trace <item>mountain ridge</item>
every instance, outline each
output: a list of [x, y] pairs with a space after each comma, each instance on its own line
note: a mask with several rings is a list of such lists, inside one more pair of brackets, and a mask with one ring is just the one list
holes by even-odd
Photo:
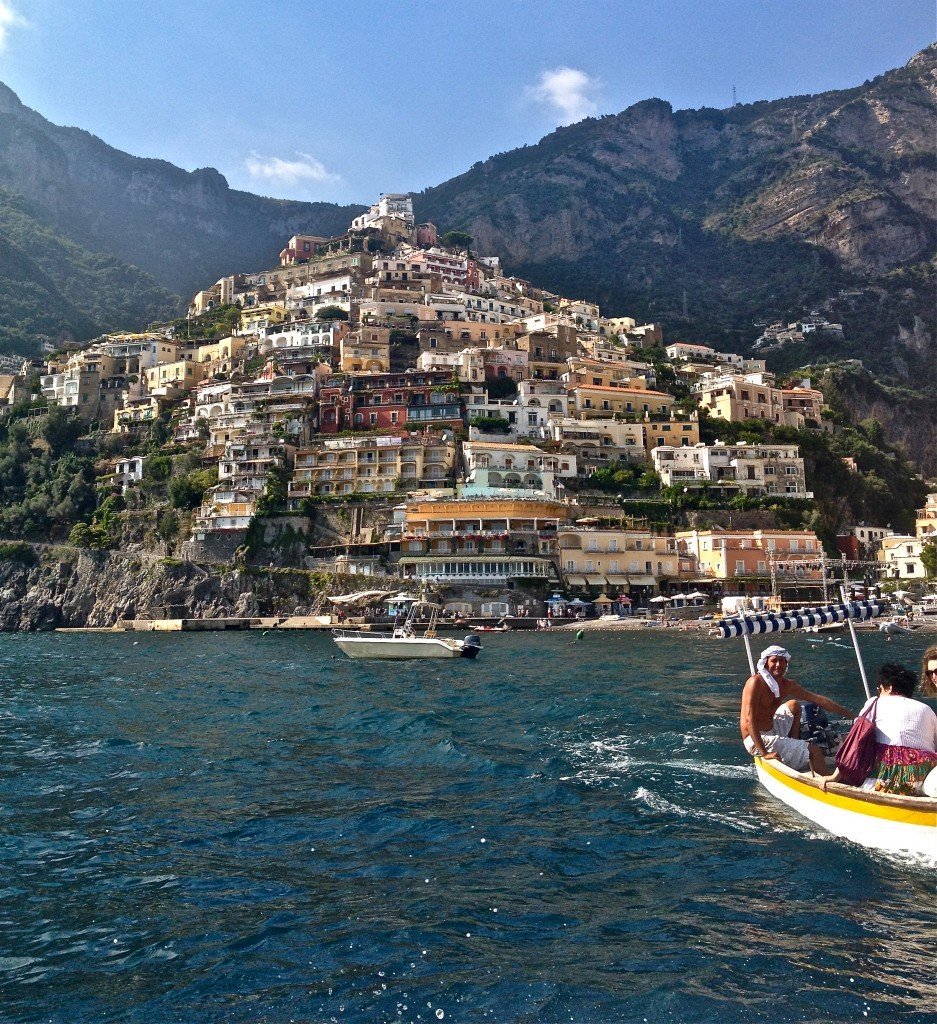
[[710, 330], [736, 330], [754, 316], [814, 301], [909, 265], [931, 266], [937, 247], [933, 202], [936, 164], [932, 128], [937, 105], [937, 47], [931, 46], [901, 67], [853, 88], [719, 109], [675, 110], [664, 99], [643, 100], [624, 111], [556, 129], [538, 143], [480, 161], [463, 174], [414, 196], [418, 217], [473, 234], [478, 250], [500, 252], [513, 270], [546, 284], [587, 289], [612, 311], [679, 323], [685, 301]]
[[[509, 269], [553, 290], [598, 301], [606, 311], [663, 321], [668, 334], [745, 349], [755, 337], [750, 321], [825, 301], [844, 322], [854, 314], [832, 300], [841, 290], [870, 289], [880, 297], [874, 326], [865, 301], [840, 355], [858, 355], [898, 381], [935, 379], [933, 286], [937, 233], [933, 207], [937, 162], [931, 130], [937, 105], [937, 44], [913, 56], [905, 66], [848, 89], [768, 100], [721, 109], [676, 110], [664, 99], [646, 98], [623, 111], [557, 128], [538, 142], [481, 160], [465, 172], [413, 196], [418, 217], [473, 234], [477, 250], [500, 254]], [[125, 315], [132, 326], [179, 310], [187, 296], [227, 273], [270, 267], [285, 239], [295, 232], [339, 234], [363, 207], [270, 199], [231, 189], [223, 175], [211, 167], [188, 172], [165, 161], [126, 154], [81, 128], [54, 126], [0, 82], [0, 236], [10, 264], [18, 251], [35, 271], [36, 302], [21, 303], [15, 326], [0, 318], [0, 344], [27, 346], [31, 308], [46, 337], [86, 336]], [[38, 251], [55, 236], [86, 270], [79, 285]], [[106, 317], [90, 297], [108, 258], [114, 316]], [[0, 287], [5, 295], [20, 286], [0, 262]]]

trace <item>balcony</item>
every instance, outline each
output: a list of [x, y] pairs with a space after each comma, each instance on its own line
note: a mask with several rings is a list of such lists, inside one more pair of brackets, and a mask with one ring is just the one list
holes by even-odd
[[451, 539], [462, 540], [497, 539], [506, 540], [509, 534], [505, 531], [483, 530], [473, 529], [441, 531], [409, 530], [405, 529], [400, 536], [404, 540], [447, 540]]

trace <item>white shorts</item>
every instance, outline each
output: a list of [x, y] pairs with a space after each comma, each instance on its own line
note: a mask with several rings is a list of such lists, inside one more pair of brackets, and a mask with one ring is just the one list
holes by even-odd
[[[793, 723], [793, 714], [786, 704], [781, 706], [775, 714], [773, 722], [773, 731], [760, 734], [767, 753], [776, 753], [784, 764], [796, 771], [803, 772], [809, 765], [809, 746], [806, 741], [790, 737], [789, 733]], [[750, 754], [754, 754], [755, 748], [753, 739], [749, 736], [743, 741], [746, 749]]]

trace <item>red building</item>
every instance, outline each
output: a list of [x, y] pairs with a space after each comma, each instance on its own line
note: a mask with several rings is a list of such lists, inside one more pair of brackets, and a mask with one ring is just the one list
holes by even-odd
[[323, 381], [319, 394], [319, 433], [332, 434], [349, 430], [379, 430], [394, 434], [430, 426], [436, 429], [446, 427], [455, 428], [463, 425], [463, 408], [458, 386], [452, 386], [452, 375], [450, 370], [411, 370], [403, 372], [373, 373], [350, 373], [332, 376]]

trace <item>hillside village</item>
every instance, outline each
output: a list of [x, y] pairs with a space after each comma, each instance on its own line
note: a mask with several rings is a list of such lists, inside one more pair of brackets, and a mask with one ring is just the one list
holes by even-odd
[[[28, 367], [0, 373], [0, 410], [63, 407], [87, 429], [115, 436], [117, 455], [96, 465], [98, 501], [116, 511], [146, 508], [139, 495], [148, 482], [175, 476], [182, 456], [190, 495], [173, 503], [182, 512], [176, 536], [164, 529], [166, 551], [193, 562], [286, 565], [346, 576], [409, 580], [440, 591], [453, 614], [540, 614], [556, 589], [619, 612], [665, 596], [778, 593], [798, 602], [819, 596], [831, 551], [816, 528], [783, 528], [778, 509], [808, 510], [814, 494], [800, 446], [779, 436], [741, 437], [739, 426], [752, 423], [819, 432], [835, 430], [823, 393], [808, 380], [778, 381], [762, 360], [666, 339], [660, 325], [603, 316], [596, 304], [551, 293], [503, 272], [498, 256], [476, 255], [469, 236], [415, 221], [410, 197], [388, 193], [337, 237], [292, 236], [272, 270], [227, 276], [193, 296], [186, 319], [140, 334], [113, 334], [51, 354], [34, 388]], [[900, 534], [887, 523], [844, 523], [835, 539], [841, 556], [864, 579], [925, 580], [937, 531], [937, 494], [918, 511], [915, 534]], [[103, 546], [97, 514], [71, 531], [75, 545]], [[813, 321], [765, 331], [774, 342], [817, 327]]]

